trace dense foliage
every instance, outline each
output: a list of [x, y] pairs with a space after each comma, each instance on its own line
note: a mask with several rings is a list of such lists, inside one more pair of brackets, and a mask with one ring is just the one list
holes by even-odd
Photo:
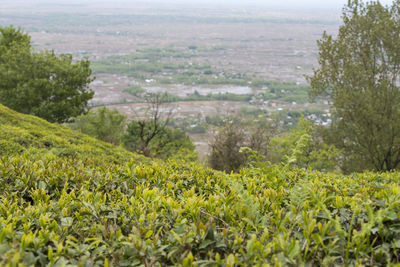
[[[248, 157], [247, 150], [253, 160], [246, 169], [241, 162], [234, 170], [239, 172], [229, 174], [184, 161], [153, 161], [83, 134], [30, 115], [23, 115], [0, 105], [0, 265], [11, 266], [243, 266], [390, 266], [400, 263], [400, 175], [396, 172], [377, 173], [369, 172], [346, 175], [334, 173], [323, 173], [305, 168], [333, 169], [339, 151], [335, 147], [324, 144], [313, 125], [301, 118], [299, 126], [287, 134], [272, 138], [267, 150], [263, 152], [266, 131], [251, 131], [239, 128], [240, 124], [229, 123], [219, 134], [220, 156], [226, 165]], [[151, 107], [152, 120], [145, 119], [131, 122], [123, 139], [132, 150], [168, 156], [179, 154], [182, 146], [193, 146], [181, 131], [170, 129], [160, 115], [160, 100]], [[92, 134], [102, 126], [109, 132], [122, 125], [125, 118], [101, 108], [92, 119]], [[395, 101], [397, 97], [396, 76], [392, 85], [378, 79], [379, 92]], [[373, 3], [365, 8], [356, 1], [350, 1], [348, 6], [366, 12], [370, 10], [387, 15], [387, 10], [378, 4]], [[355, 86], [343, 100], [334, 99], [336, 116], [353, 96], [363, 97]], [[371, 86], [360, 88], [368, 97], [381, 96]], [[20, 42], [30, 41], [28, 37], [11, 28], [10, 32]], [[284, 164], [276, 165], [256, 160], [274, 156]], [[329, 87], [329, 92], [343, 96], [338, 87]], [[384, 125], [372, 125], [376, 137]], [[312, 81], [316, 84], [330, 86], [316, 77]], [[333, 45], [332, 38], [325, 36], [327, 42], [321, 46]], [[382, 141], [378, 146], [380, 154], [387, 146]], [[384, 169], [394, 162], [384, 159]], [[345, 126], [351, 116], [341, 118]], [[106, 139], [107, 135], [99, 135], [98, 138]], [[104, 121], [117, 122], [104, 125]], [[385, 94], [387, 87], [393, 90]]]
[[31, 44], [29, 35], [11, 26], [7, 28], [0, 27], [0, 103], [21, 112], [29, 114], [33, 114], [52, 122], [62, 122], [67, 121], [72, 117], [79, 115], [87, 111], [87, 101], [93, 97], [93, 92], [87, 87], [92, 80], [89, 60], [81, 60], [73, 63], [72, 56], [67, 54], [57, 55], [52, 51], [48, 51], [34, 52]]
[[[68, 265], [93, 266], [137, 266], [141, 265], [222, 266], [287, 265], [303, 264], [318, 265], [351, 265], [382, 266], [399, 262], [400, 238], [400, 179], [398, 173], [366, 173], [347, 176], [315, 172], [303, 169], [290, 170], [280, 166], [243, 169], [237, 174], [229, 175], [203, 167], [196, 163], [173, 162], [146, 162], [140, 157], [79, 133], [34, 117], [17, 113], [0, 106], [0, 143], [2, 148], [0, 158], [0, 265], [64, 266]], [[52, 153], [56, 149], [65, 149], [76, 154]], [[131, 161], [123, 163], [129, 156]]]
[[60, 125], [54, 125], [42, 119], [33, 116], [20, 114], [5, 107], [0, 104], [0, 156], [9, 156], [25, 152], [32, 156], [35, 154], [41, 155], [46, 154], [52, 154], [64, 157], [91, 158], [98, 159], [101, 163], [110, 162], [122, 163], [134, 158], [142, 158], [137, 155], [129, 152], [122, 148], [103, 142]]
[[309, 78], [312, 88], [311, 95], [329, 95], [333, 102], [333, 113], [335, 117], [332, 126], [332, 141], [345, 152], [344, 170], [349, 171], [370, 169], [381, 170], [391, 170], [400, 167], [400, 89], [399, 85], [400, 63], [400, 52], [398, 48], [400, 44], [400, 1], [394, 1], [391, 6], [384, 6], [378, 2], [349, 1], [343, 12], [343, 19], [344, 25], [340, 27], [338, 35], [334, 37], [325, 33], [323, 37], [319, 42], [319, 68], [314, 70], [314, 76]]
[[171, 162], [141, 165], [133, 161], [125, 165], [96, 165], [89, 161], [66, 159], [48, 156], [35, 161], [26, 154], [21, 156], [1, 157], [0, 162], [0, 253], [0, 264], [34, 264], [40, 266], [51, 264], [62, 266], [69, 264], [85, 266], [125, 266], [154, 265], [245, 266], [267, 264], [288, 265], [306, 263], [317, 265], [385, 265], [399, 261], [399, 207], [400, 197], [399, 176], [395, 174], [380, 174], [368, 173], [346, 177], [301, 170], [290, 171], [277, 167], [243, 170], [239, 175], [227, 175], [197, 166]]
[[104, 107], [94, 110], [90, 110], [87, 114], [79, 116], [75, 118], [73, 123], [68, 124], [69, 127], [73, 129], [94, 137], [103, 141], [116, 145], [120, 144], [122, 135], [124, 134], [126, 124], [126, 120], [127, 116], [118, 112], [117, 110], [110, 110]]
[[322, 171], [332, 171], [339, 168], [340, 164], [341, 151], [333, 145], [329, 145], [322, 141], [321, 133], [318, 131], [322, 129], [311, 122], [307, 120], [302, 116], [296, 128], [291, 129], [290, 132], [279, 135], [273, 137], [268, 145], [268, 160], [275, 164], [283, 162], [289, 166], [298, 167], [310, 168]]
[[330, 171], [339, 170], [341, 158], [341, 150], [337, 149], [334, 145], [325, 143], [322, 137], [325, 129], [306, 119], [301, 114], [297, 126], [286, 132], [277, 126], [277, 122], [273, 120], [269, 120], [261, 114], [255, 113], [259, 114], [256, 122], [243, 120], [236, 118], [227, 119], [225, 123], [216, 121], [216, 125], [221, 124], [218, 128], [215, 138], [210, 145], [211, 149], [209, 157], [209, 164], [212, 168], [229, 172], [233, 171], [238, 172], [243, 166], [265, 164], [281, 164], [292, 167], [310, 168], [315, 170], [324, 171]]

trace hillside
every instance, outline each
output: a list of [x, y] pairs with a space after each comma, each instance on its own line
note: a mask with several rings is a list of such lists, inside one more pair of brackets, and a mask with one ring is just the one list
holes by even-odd
[[168, 162], [138, 162], [139, 156], [120, 165], [110, 164], [114, 158], [121, 163], [134, 155], [58, 125], [53, 125], [34, 117], [20, 114], [0, 106], [0, 265], [20, 266], [64, 266], [68, 265], [95, 266], [261, 266], [275, 265], [279, 266], [303, 264], [319, 266], [344, 265], [386, 266], [400, 261], [400, 177], [398, 173], [368, 173], [345, 176], [300, 169], [290, 170], [280, 166], [244, 169], [238, 174], [227, 174], [202, 167], [196, 163]]
[[18, 113], [0, 104], [0, 155], [6, 156], [27, 151], [31, 154], [52, 154], [63, 157], [74, 157], [98, 159], [103, 162], [109, 162], [122, 163], [134, 158], [144, 160], [139, 156], [129, 152], [122, 148], [113, 146], [109, 144], [72, 130], [61, 125], [52, 124], [44, 120], [37, 117]]

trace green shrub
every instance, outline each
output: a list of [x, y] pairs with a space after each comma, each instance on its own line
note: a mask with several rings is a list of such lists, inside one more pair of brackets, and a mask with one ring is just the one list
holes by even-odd
[[124, 149], [95, 139], [86, 135], [70, 129], [64, 126], [50, 123], [37, 117], [21, 114], [0, 105], [0, 155], [9, 155], [13, 152], [20, 152], [34, 148], [36, 152], [44, 154], [49, 153], [53, 153], [62, 156], [69, 156], [74, 155], [80, 157], [87, 157], [92, 158], [100, 162], [124, 162], [132, 158], [141, 158], [137, 155], [129, 152]]
[[126, 124], [126, 115], [121, 114], [118, 110], [110, 110], [104, 107], [89, 111], [89, 113], [75, 118], [74, 122], [67, 125], [72, 129], [77, 130], [81, 132], [106, 142], [116, 145], [120, 144], [121, 137], [124, 133]]
[[28, 153], [11, 157], [0, 157], [0, 264], [45, 266], [49, 264], [62, 265], [118, 266], [147, 264], [152, 265], [187, 265], [191, 264], [216, 266], [299, 265], [345, 265], [384, 266], [397, 263], [399, 250], [399, 221], [400, 177], [397, 173], [376, 174], [370, 173], [341, 176], [297, 169], [289, 171], [275, 166], [262, 169], [243, 169], [240, 174], [228, 175], [210, 170], [195, 164], [172, 162], [137, 165], [132, 162], [119, 166], [94, 164], [88, 159], [84, 160], [49, 156], [33, 161]]
[[[0, 148], [9, 147], [8, 154], [0, 154], [0, 266], [140, 266], [266, 266], [393, 266], [400, 262], [400, 174], [396, 172], [343, 175], [277, 166], [241, 169], [239, 173], [230, 175], [206, 168], [198, 164], [173, 161], [138, 162], [139, 157], [117, 164], [111, 161], [135, 155], [61, 126], [51, 124], [32, 116], [22, 115], [0, 106]], [[51, 143], [50, 148], [45, 148], [44, 140]], [[69, 157], [62, 157], [65, 152]]]

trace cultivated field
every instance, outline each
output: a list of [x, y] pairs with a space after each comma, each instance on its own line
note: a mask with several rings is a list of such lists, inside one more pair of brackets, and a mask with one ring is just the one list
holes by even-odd
[[[326, 111], [328, 106], [321, 102], [317, 104], [307, 103], [305, 75], [311, 74], [312, 69], [317, 63], [317, 49], [316, 40], [320, 38], [324, 30], [330, 33], [336, 32], [339, 22], [339, 10], [275, 10], [265, 7], [239, 6], [161, 5], [139, 2], [133, 3], [95, 4], [90, 1], [84, 4], [73, 2], [69, 4], [45, 3], [32, 3], [28, 4], [18, 1], [7, 1], [7, 5], [0, 12], [0, 24], [4, 26], [11, 24], [21, 27], [29, 32], [37, 49], [53, 49], [58, 53], [71, 53], [77, 58], [87, 57], [91, 59], [94, 72], [97, 78], [91, 85], [96, 94], [91, 105], [109, 105], [134, 118], [136, 110], [140, 109], [140, 97], [129, 94], [126, 90], [133, 86], [141, 87], [149, 92], [165, 92], [169, 94], [184, 97], [197, 93], [201, 95], [230, 93], [249, 96], [236, 101], [188, 101], [176, 103], [175, 115], [179, 118], [185, 117], [208, 116], [214, 114], [234, 114], [243, 106], [266, 110], [270, 112], [288, 110], [309, 110]], [[194, 135], [201, 151], [204, 152], [212, 133], [208, 132]], [[271, 89], [269, 82], [288, 82], [300, 86], [298, 90], [292, 85], [288, 91], [284, 85], [279, 85], [278, 90]]]

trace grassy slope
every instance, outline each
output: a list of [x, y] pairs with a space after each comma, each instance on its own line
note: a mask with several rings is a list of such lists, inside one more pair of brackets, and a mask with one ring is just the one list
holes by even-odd
[[[228, 175], [205, 168], [194, 163], [159, 162], [139, 164], [131, 161], [121, 165], [95, 163], [128, 153], [85, 136], [30, 116], [21, 115], [1, 107], [0, 125], [1, 129], [0, 138], [2, 146], [22, 147], [35, 146], [34, 152], [47, 152], [39, 160], [32, 156], [32, 151], [21, 154], [15, 149], [0, 156], [0, 265], [64, 266], [70, 264], [84, 266], [155, 266], [159, 265], [206, 266], [278, 266], [307, 264], [317, 266], [350, 265], [383, 266], [400, 261], [400, 175], [396, 173], [377, 174], [369, 173], [344, 176], [301, 170], [288, 170], [278, 166], [259, 169], [245, 169], [239, 174]], [[83, 157], [61, 157], [47, 151], [66, 147], [84, 156], [87, 147], [95, 161]], [[50, 138], [53, 147], [48, 148], [42, 140]]]
[[106, 162], [114, 162], [119, 163], [124, 162], [132, 158], [138, 158], [140, 157], [120, 147], [116, 147], [67, 128], [61, 125], [52, 124], [44, 120], [37, 117], [18, 113], [0, 104], [0, 155], [10, 155], [28, 150], [33, 154], [51, 153], [60, 156], [85, 157], [97, 159]]

